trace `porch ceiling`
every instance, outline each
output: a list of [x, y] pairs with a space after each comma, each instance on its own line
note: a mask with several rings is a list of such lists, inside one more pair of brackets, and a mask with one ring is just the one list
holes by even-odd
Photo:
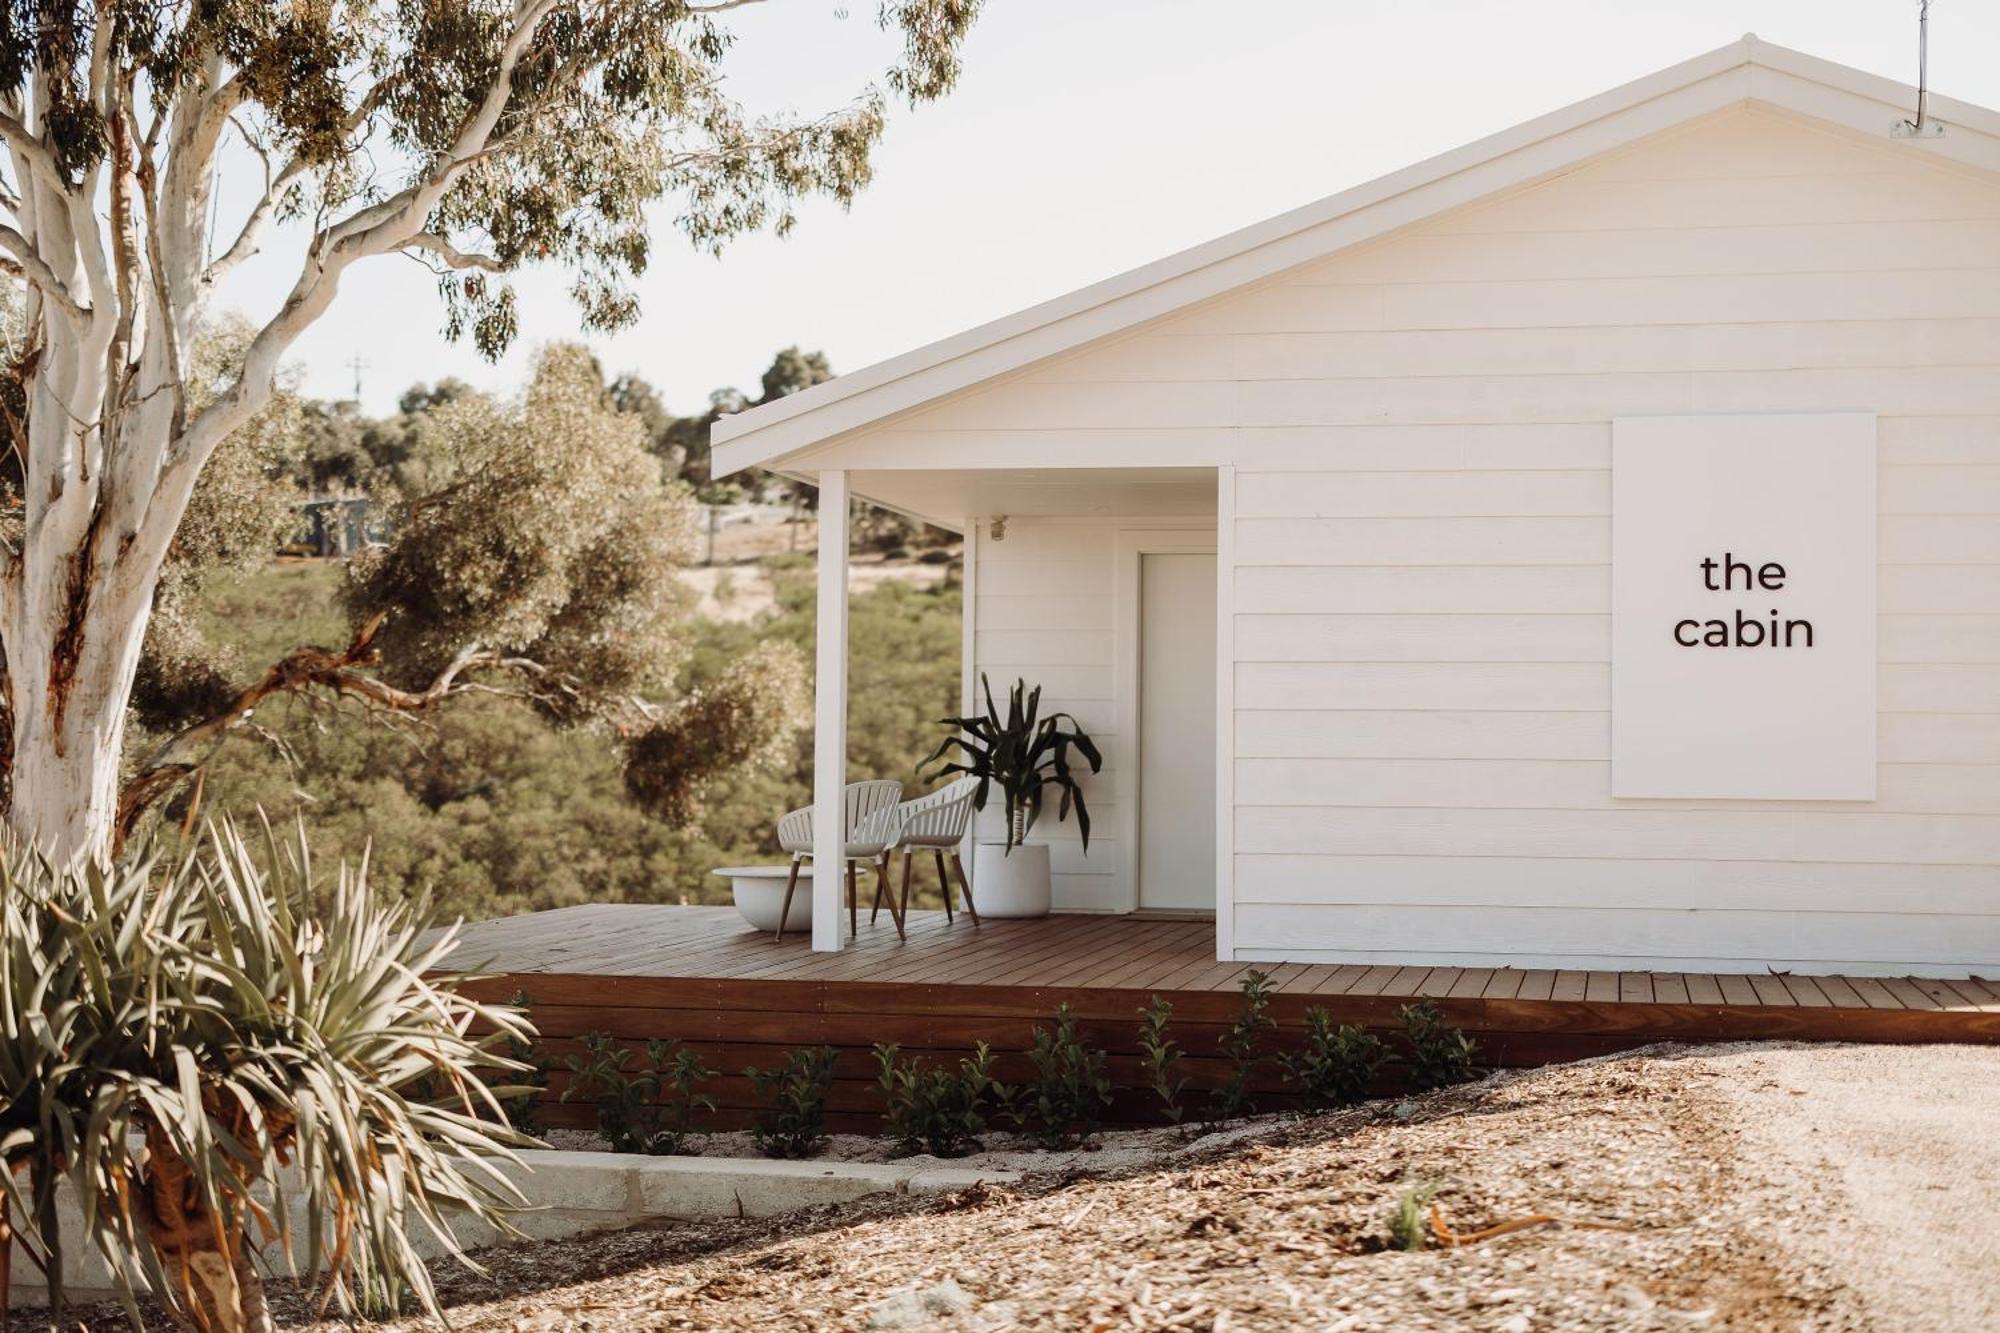
[[1002, 515], [1075, 517], [1106, 516], [1195, 516], [1215, 513], [1217, 498], [1216, 471], [1209, 467], [1137, 467], [1119, 468], [880, 470], [850, 472], [851, 491], [867, 500], [950, 528], [962, 528], [969, 518]]

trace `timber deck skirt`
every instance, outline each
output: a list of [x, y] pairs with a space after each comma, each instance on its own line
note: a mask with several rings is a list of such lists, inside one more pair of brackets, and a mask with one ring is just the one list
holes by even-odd
[[[986, 1041], [1002, 1057], [1003, 1077], [1020, 1076], [1018, 1054], [1061, 1002], [1074, 1006], [1088, 1040], [1110, 1052], [1114, 1082], [1129, 1083], [1136, 1072], [1135, 1011], [1154, 993], [1169, 999], [1197, 1088], [1223, 1072], [1210, 1053], [1237, 1005], [1237, 987], [1252, 967], [1263, 968], [1275, 988], [1276, 1050], [1294, 1046], [1307, 1008], [1323, 1006], [1337, 1022], [1389, 1029], [1402, 1005], [1426, 995], [1481, 1043], [1483, 1063], [1514, 1068], [1610, 1053], [1654, 1042], [1762, 1039], [2000, 1043], [2000, 981], [1215, 962], [1212, 921], [1059, 915], [1032, 921], [947, 922], [941, 912], [912, 912], [907, 943], [899, 942], [886, 916], [840, 953], [813, 953], [801, 935], [779, 942], [747, 928], [733, 908], [602, 904], [559, 909], [470, 925], [449, 966], [486, 973], [471, 989], [488, 1000], [526, 994], [555, 1065], [582, 1034], [604, 1030], [635, 1050], [656, 1036], [687, 1041], [726, 1074], [710, 1090], [731, 1120], [752, 1103], [741, 1069], [774, 1063], [784, 1049], [826, 1044], [841, 1051], [834, 1126], [868, 1118], [875, 1108], [873, 1044], [893, 1041], [908, 1051], [953, 1056]], [[586, 1123], [587, 1106], [550, 1107], [552, 1123]]]

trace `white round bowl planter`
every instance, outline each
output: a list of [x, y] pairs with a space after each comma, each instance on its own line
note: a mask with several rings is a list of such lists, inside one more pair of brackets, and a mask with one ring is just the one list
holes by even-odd
[[[776, 932], [790, 872], [789, 865], [721, 867], [711, 873], [731, 880], [735, 906], [748, 924], [759, 931]], [[786, 918], [786, 932], [809, 930], [812, 917], [812, 879], [809, 867], [803, 869]]]
[[1009, 849], [1004, 842], [981, 842], [976, 845], [972, 882], [975, 901], [981, 918], [1009, 919], [1043, 917], [1051, 913], [1052, 891], [1049, 848], [1045, 843], [1021, 843]]

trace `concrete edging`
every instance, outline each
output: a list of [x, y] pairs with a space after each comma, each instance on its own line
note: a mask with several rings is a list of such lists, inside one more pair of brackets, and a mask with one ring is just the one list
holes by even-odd
[[[1020, 1172], [972, 1170], [925, 1158], [902, 1162], [871, 1163], [686, 1156], [668, 1157], [547, 1149], [520, 1151], [521, 1165], [504, 1168], [528, 1200], [528, 1208], [511, 1219], [526, 1240], [550, 1240], [614, 1230], [650, 1221], [730, 1217], [760, 1218], [885, 1193], [931, 1194], [965, 1188], [978, 1182], [1005, 1183], [1019, 1179]], [[79, 1244], [80, 1218], [65, 1189], [58, 1203], [66, 1243], [64, 1268], [70, 1299], [79, 1303], [114, 1295], [112, 1274], [94, 1250]], [[46, 1305], [46, 1291], [37, 1272], [24, 1259], [13, 1266], [13, 1304], [29, 1306]], [[512, 1241], [491, 1226], [467, 1221], [454, 1226], [461, 1244], [469, 1250]], [[444, 1252], [427, 1232], [413, 1238], [427, 1258]]]
[[711, 1157], [656, 1157], [588, 1151], [532, 1150], [519, 1154], [532, 1173], [509, 1173], [550, 1219], [573, 1219], [592, 1230], [650, 1220], [716, 1217], [768, 1217], [808, 1207], [847, 1202], [876, 1192], [932, 1193], [965, 1188], [979, 1181], [1001, 1183], [1018, 1179], [1019, 1172], [979, 1171], [939, 1164], [937, 1159], [875, 1163]]

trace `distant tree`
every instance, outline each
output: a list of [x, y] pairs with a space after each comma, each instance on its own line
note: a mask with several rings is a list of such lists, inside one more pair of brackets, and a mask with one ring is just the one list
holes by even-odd
[[[393, 254], [433, 266], [449, 332], [495, 356], [514, 339], [520, 320], [507, 275], [536, 262], [568, 269], [588, 329], [623, 328], [638, 315], [629, 280], [649, 259], [647, 205], [671, 196], [685, 238], [710, 251], [749, 229], [789, 230], [799, 199], [822, 194], [846, 202], [867, 184], [888, 96], [872, 87], [830, 115], [758, 119], [728, 100], [729, 13], [754, 0], [382, 0], [297, 4], [108, 0], [91, 5], [0, 0], [0, 137], [9, 151], [0, 183], [0, 273], [25, 290], [25, 334], [0, 372], [0, 419], [13, 445], [7, 508], [20, 509], [19, 537], [0, 551], [0, 648], [4, 648], [10, 828], [67, 861], [108, 853], [121, 818], [121, 772], [129, 703], [162, 574], [202, 476], [226, 443], [274, 402], [282, 361], [359, 262]], [[248, 340], [233, 378], [202, 384], [192, 353], [215, 284], [264, 245], [275, 219], [296, 221], [303, 243], [289, 291]], [[980, 0], [883, 0], [877, 18], [904, 44], [886, 79], [889, 91], [915, 104], [947, 92]], [[235, 134], [268, 164], [264, 187], [245, 215], [212, 232], [218, 152]], [[353, 649], [373, 652], [382, 622]]]
[[793, 345], [778, 352], [760, 380], [762, 394], [758, 404], [768, 403], [832, 379], [833, 373], [825, 354], [819, 351], [808, 353]]
[[675, 419], [655, 387], [636, 372], [626, 372], [613, 379], [606, 387], [607, 401], [618, 410], [636, 416], [642, 424], [648, 449], [660, 457], [664, 476], [672, 478], [682, 477], [682, 458], [673, 452], [666, 438]]
[[[634, 372], [618, 376], [607, 389], [612, 401], [623, 410], [637, 413], [646, 424], [650, 448], [658, 455], [669, 474], [686, 480], [700, 491], [706, 491], [710, 482], [710, 428], [720, 417], [757, 406], [834, 378], [829, 362], [823, 351], [805, 352], [795, 345], [780, 350], [760, 379], [760, 396], [753, 398], [731, 386], [712, 391], [706, 412], [684, 417], [672, 415], [655, 387]], [[749, 482], [759, 493], [775, 479], [760, 474]]]
[[296, 478], [302, 491], [314, 494], [358, 492], [369, 484], [374, 464], [362, 440], [371, 423], [360, 415], [358, 404], [351, 401], [308, 400], [301, 405], [300, 422], [303, 437]]
[[[219, 746], [251, 729], [258, 710], [285, 696], [352, 701], [381, 717], [423, 724], [456, 699], [499, 695], [517, 699], [557, 725], [596, 727], [614, 739], [624, 758], [629, 792], [649, 810], [673, 821], [695, 818], [704, 785], [719, 772], [778, 761], [804, 715], [805, 673], [801, 654], [779, 643], [753, 650], [699, 689], [675, 694], [693, 598], [677, 574], [692, 547], [694, 506], [685, 485], [663, 481], [645, 451], [639, 419], [608, 406], [594, 360], [580, 346], [560, 345], [544, 350], [522, 401], [509, 407], [478, 393], [456, 394], [428, 414], [436, 464], [430, 490], [401, 506], [389, 545], [353, 561], [344, 600], [352, 634], [345, 646], [300, 645], [244, 683], [222, 689], [219, 670], [187, 670], [178, 687], [137, 696], [150, 725], [170, 733], [137, 763], [121, 794], [118, 836], [128, 835], [145, 812], [210, 760]], [[183, 661], [212, 661], [198, 641], [182, 649]]]
[[399, 399], [397, 415], [365, 424], [358, 441], [367, 461], [367, 469], [358, 487], [385, 502], [422, 495], [431, 490], [435, 474], [442, 465], [443, 443], [435, 438], [433, 426], [443, 408], [475, 394], [471, 385], [455, 377], [447, 377], [433, 384], [418, 384], [405, 391]]

